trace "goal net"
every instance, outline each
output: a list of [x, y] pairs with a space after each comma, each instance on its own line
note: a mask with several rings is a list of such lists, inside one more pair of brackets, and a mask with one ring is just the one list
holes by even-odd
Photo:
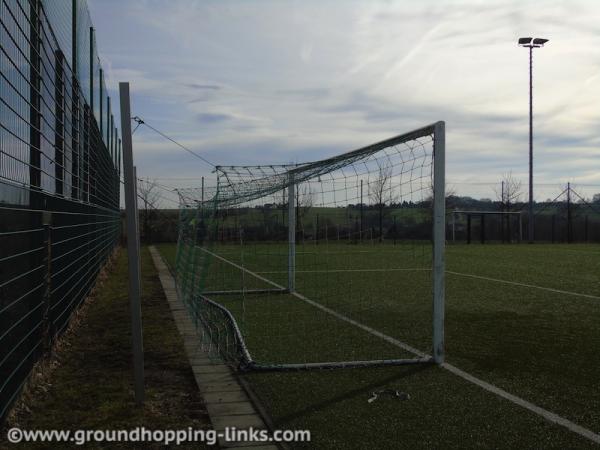
[[350, 152], [316, 162], [285, 165], [241, 166], [217, 166], [217, 185], [179, 190], [181, 204], [179, 234], [175, 271], [179, 292], [195, 321], [206, 349], [242, 369], [293, 369], [443, 362], [444, 268], [445, 215], [444, 206], [444, 122], [440, 122]]

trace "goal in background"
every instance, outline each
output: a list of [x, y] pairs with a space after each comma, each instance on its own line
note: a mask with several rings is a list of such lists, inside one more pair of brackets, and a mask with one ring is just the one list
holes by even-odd
[[217, 167], [217, 186], [180, 190], [180, 220], [176, 267], [178, 290], [196, 322], [206, 348], [242, 369], [294, 369], [444, 362], [444, 262], [445, 226], [444, 163], [445, 130], [443, 122], [439, 122], [332, 158], [303, 164]]

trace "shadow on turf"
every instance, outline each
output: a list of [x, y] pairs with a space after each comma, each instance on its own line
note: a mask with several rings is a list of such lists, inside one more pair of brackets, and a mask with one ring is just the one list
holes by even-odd
[[[383, 388], [390, 383], [413, 375], [424, 371], [434, 369], [434, 367], [428, 364], [423, 364], [410, 367], [400, 374], [395, 374], [386, 378], [377, 381], [366, 386], [348, 391], [329, 399], [324, 400], [282, 417], [277, 421], [277, 425], [280, 426], [299, 418], [307, 414], [332, 406], [341, 401], [364, 394], [365, 398], [365, 404], [373, 391]], [[339, 370], [328, 370], [330, 376], [340, 372]], [[368, 369], [346, 369], [349, 370], [370, 370]]]

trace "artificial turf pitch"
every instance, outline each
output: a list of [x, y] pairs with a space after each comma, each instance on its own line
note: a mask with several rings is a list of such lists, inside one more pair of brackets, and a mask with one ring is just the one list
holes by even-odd
[[[446, 247], [446, 341], [447, 361], [467, 372], [598, 433], [600, 429], [599, 328], [600, 310], [598, 264], [600, 245], [460, 245]], [[313, 433], [313, 444], [320, 448], [344, 446], [363, 448], [368, 444], [380, 447], [484, 447], [569, 448], [591, 446], [590, 442], [435, 366], [281, 373], [251, 373], [246, 376], [280, 428], [309, 428]], [[429, 353], [431, 329], [431, 286], [430, 257], [427, 245], [343, 244], [334, 243], [297, 246], [297, 289], [300, 293], [366, 325]], [[250, 351], [256, 360], [283, 362], [390, 357], [407, 357], [406, 353], [361, 330], [286, 295], [236, 297], [217, 298], [234, 313], [246, 337]], [[213, 247], [213, 251], [246, 269], [245, 275], [231, 264], [221, 262], [213, 264], [204, 281], [215, 288], [264, 287], [265, 283], [248, 273], [253, 272], [282, 285], [287, 277], [285, 246], [247, 245], [242, 254], [235, 246]], [[400, 401], [385, 398], [367, 404], [371, 391], [385, 387], [401, 390], [411, 395], [410, 400]], [[174, 246], [162, 246], [163, 254], [174, 263]]]

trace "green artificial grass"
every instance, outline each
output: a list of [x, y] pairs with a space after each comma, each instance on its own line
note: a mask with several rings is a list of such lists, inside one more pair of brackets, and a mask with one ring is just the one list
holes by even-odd
[[[599, 246], [595, 245], [456, 245], [447, 247], [446, 310], [446, 339], [447, 361], [468, 372], [596, 432], [600, 421], [600, 392], [597, 381], [600, 365], [599, 300], [465, 276], [473, 275], [592, 295], [600, 295]], [[360, 449], [367, 441], [377, 447], [389, 447], [399, 433], [399, 447], [488, 447], [571, 448], [587, 445], [577, 436], [436, 367], [415, 368], [390, 368], [291, 373], [255, 373], [247, 376], [279, 426], [307, 427], [318, 434], [317, 442], [325, 448], [351, 444]], [[430, 245], [422, 242], [398, 245], [323, 243], [297, 246], [297, 290], [303, 295], [353, 319], [429, 353], [431, 330], [431, 274], [426, 269], [431, 267]], [[234, 314], [254, 358], [260, 362], [311, 362], [335, 360], [404, 357], [408, 354], [369, 334], [324, 313], [290, 295], [214, 296]], [[285, 244], [248, 243], [242, 251], [236, 245], [215, 245], [212, 250], [227, 259], [284, 286], [287, 275], [287, 249]], [[264, 288], [269, 284], [213, 257], [201, 281], [209, 289]], [[407, 402], [387, 405], [380, 411], [365, 402], [370, 383], [392, 387], [399, 376], [403, 389], [420, 393]], [[174, 263], [174, 246], [162, 246], [163, 255]], [[416, 269], [392, 272], [388, 269]]]

